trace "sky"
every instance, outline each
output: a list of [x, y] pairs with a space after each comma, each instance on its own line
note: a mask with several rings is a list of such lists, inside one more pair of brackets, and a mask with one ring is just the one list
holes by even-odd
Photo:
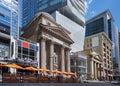
[[86, 10], [86, 20], [91, 19], [93, 17], [106, 10], [109, 9], [115, 21], [114, 22], [114, 23], [118, 28], [120, 32], [120, 0], [85, 0]]

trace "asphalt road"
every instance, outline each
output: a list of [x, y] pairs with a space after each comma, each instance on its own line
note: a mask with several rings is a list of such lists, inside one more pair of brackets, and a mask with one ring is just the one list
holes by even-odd
[[108, 83], [0, 83], [0, 86], [120, 86], [120, 85], [115, 85]]

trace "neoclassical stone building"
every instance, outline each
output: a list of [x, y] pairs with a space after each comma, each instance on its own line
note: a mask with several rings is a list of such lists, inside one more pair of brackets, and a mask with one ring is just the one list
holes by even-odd
[[58, 24], [57, 24], [53, 18], [52, 16], [47, 13], [43, 12], [39, 13], [34, 17], [34, 18], [28, 25], [24, 32], [23, 37], [36, 42], [40, 43], [40, 50], [39, 65], [37, 65], [41, 68], [46, 68], [52, 70], [57, 69], [61, 71], [68, 71], [69, 73], [70, 69], [70, 45], [74, 43], [72, 39], [69, 37], [70, 33], [70, 32]]
[[91, 79], [94, 80], [95, 79], [96, 80], [100, 80], [102, 77], [102, 60], [99, 54], [93, 51], [89, 50], [85, 50], [85, 51], [87, 55], [87, 69], [88, 73], [87, 74], [87, 78], [91, 80]]
[[113, 75], [113, 68], [112, 53], [112, 43], [110, 39], [109, 40], [108, 36], [103, 32], [96, 34], [86, 37], [85, 40], [84, 50], [87, 51], [88, 57], [88, 74], [89, 72], [88, 76], [89, 74], [88, 78], [90, 79], [111, 80]]

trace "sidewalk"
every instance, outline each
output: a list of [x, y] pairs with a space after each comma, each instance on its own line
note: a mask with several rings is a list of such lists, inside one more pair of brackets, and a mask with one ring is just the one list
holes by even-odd
[[106, 83], [108, 81], [104, 81], [94, 80], [87, 80], [88, 83], [92, 82], [93, 83]]

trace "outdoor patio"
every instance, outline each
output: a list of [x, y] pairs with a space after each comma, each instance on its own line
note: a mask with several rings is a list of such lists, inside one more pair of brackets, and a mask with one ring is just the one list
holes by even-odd
[[[18, 65], [13, 63], [14, 64], [2, 64], [0, 65], [1, 69], [5, 67], [13, 68], [15, 69], [22, 70], [22, 72], [13, 73], [7, 72], [3, 73], [5, 72], [2, 72], [1, 77], [1, 82], [4, 83], [76, 83], [80, 82], [79, 78], [76, 77], [74, 73], [70, 72], [63, 72], [56, 70], [58, 69], [54, 70], [50, 70], [43, 68], [38, 69], [33, 67], [28, 67], [24, 68]], [[25, 70], [30, 71], [26, 73], [25, 71], [27, 71]]]

